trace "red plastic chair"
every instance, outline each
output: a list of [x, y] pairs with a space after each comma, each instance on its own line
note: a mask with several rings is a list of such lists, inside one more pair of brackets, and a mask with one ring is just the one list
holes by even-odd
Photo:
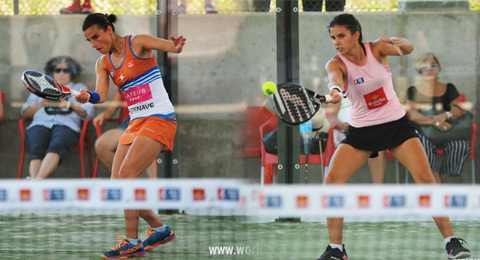
[[[2, 107], [4, 105], [5, 95], [5, 93], [3, 92], [1, 93]], [[1, 120], [0, 123], [1, 125]]]
[[[91, 119], [83, 122], [78, 144], [72, 149], [80, 151], [80, 157], [81, 177], [85, 178], [86, 174], [85, 173], [85, 169], [84, 160], [85, 162], [84, 153], [86, 147], [88, 157], [89, 169], [92, 177], [93, 177], [92, 148], [91, 141], [87, 134], [88, 126], [92, 121]], [[18, 174], [17, 178], [20, 179], [22, 178], [23, 167], [25, 154], [26, 150], [25, 143], [25, 122], [31, 120], [22, 118], [19, 121], [19, 127], [21, 139], [21, 150]]]
[[[263, 142], [261, 142], [261, 185], [265, 184], [269, 184], [273, 183], [273, 178], [277, 173], [276, 169], [278, 164], [278, 155], [276, 154], [267, 153], [264, 146]], [[309, 164], [323, 164], [324, 167], [328, 167], [331, 158], [335, 150], [333, 139], [333, 130], [335, 126], [332, 122], [331, 126], [328, 132], [329, 137], [327, 143], [325, 151], [321, 154], [315, 154], [309, 155]], [[278, 118], [276, 114], [273, 114], [268, 121], [259, 127], [261, 141], [268, 132], [275, 130], [277, 128]], [[300, 163], [305, 165], [306, 159], [306, 155], [302, 154], [300, 156]], [[328, 121], [330, 118], [327, 113]], [[323, 176], [324, 178], [327, 176]]]
[[262, 106], [263, 107], [256, 106], [252, 106], [246, 108], [245, 114], [245, 118], [244, 139], [242, 153], [243, 157], [261, 157], [261, 146], [262, 140], [260, 136], [259, 127], [267, 121], [272, 115], [272, 113], [266, 107]]

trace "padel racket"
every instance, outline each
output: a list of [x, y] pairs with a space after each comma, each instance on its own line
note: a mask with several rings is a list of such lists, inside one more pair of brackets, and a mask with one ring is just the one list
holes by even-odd
[[277, 90], [273, 96], [272, 102], [275, 110], [279, 118], [287, 124], [290, 125], [297, 125], [305, 122], [311, 119], [319, 109], [321, 104], [332, 99], [330, 95], [322, 95], [294, 83], [284, 83], [277, 85]]
[[25, 70], [22, 75], [22, 81], [27, 89], [32, 93], [42, 98], [53, 100], [57, 101], [72, 95], [75, 96], [81, 93], [69, 88], [59, 83], [51, 77], [43, 73], [35, 71], [29, 70]]

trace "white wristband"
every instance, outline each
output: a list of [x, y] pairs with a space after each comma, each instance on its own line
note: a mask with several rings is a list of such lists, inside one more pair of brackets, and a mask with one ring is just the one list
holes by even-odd
[[331, 86], [329, 89], [330, 92], [334, 89], [338, 90], [341, 94], [343, 92], [341, 88], [339, 86], [333, 85], [335, 86]]
[[70, 101], [67, 101], [67, 105], [66, 108], [67, 110], [70, 109], [70, 105], [71, 105]]

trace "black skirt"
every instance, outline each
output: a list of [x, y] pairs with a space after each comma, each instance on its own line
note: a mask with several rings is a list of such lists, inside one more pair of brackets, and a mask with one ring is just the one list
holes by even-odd
[[388, 149], [396, 147], [411, 138], [418, 138], [418, 132], [414, 125], [412, 124], [407, 115], [395, 121], [366, 127], [357, 128], [350, 125], [344, 139], [340, 143], [345, 143], [350, 145], [357, 149], [369, 151], [372, 151], [371, 158], [378, 156], [378, 151], [382, 151]]

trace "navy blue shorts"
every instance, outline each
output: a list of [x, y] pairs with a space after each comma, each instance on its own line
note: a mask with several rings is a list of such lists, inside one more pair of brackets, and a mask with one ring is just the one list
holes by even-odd
[[118, 127], [117, 125], [117, 129], [124, 131], [125, 131], [129, 124], [130, 120], [130, 118], [125, 119]]
[[381, 151], [399, 146], [399, 145], [411, 138], [418, 138], [418, 132], [414, 125], [412, 124], [407, 115], [395, 121], [389, 122], [382, 124], [365, 127], [357, 128], [350, 125], [344, 139], [340, 142], [348, 144], [360, 150], [372, 151], [372, 158], [377, 156], [379, 151]]
[[28, 129], [26, 133], [26, 141], [25, 139], [26, 148], [30, 156], [30, 160], [39, 159], [43, 159], [48, 152], [57, 153], [60, 157], [61, 161], [65, 157], [69, 150], [78, 144], [80, 134], [74, 131], [67, 126], [57, 125], [50, 129], [44, 126], [36, 125]]

